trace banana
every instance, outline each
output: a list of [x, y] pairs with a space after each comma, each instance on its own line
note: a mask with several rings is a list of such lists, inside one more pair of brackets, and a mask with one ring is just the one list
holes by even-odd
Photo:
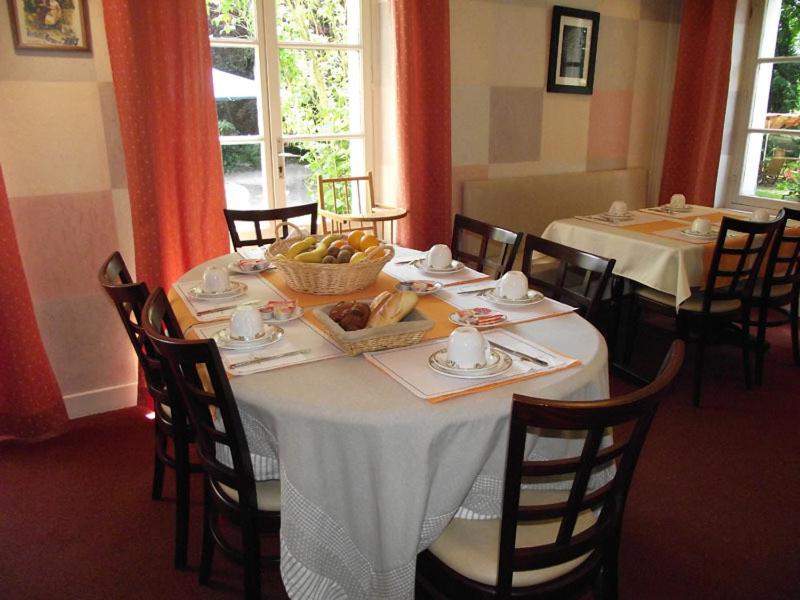
[[295, 260], [302, 262], [313, 263], [320, 263], [327, 254], [327, 246], [321, 242], [317, 244], [314, 250], [301, 253], [296, 256]]
[[337, 234], [331, 234], [322, 239], [320, 243], [325, 244], [326, 248], [327, 248], [334, 242], [340, 239], [341, 239], [341, 235]]
[[309, 250], [316, 242], [316, 238], [312, 236], [308, 236], [303, 240], [295, 243], [290, 246], [286, 253], [286, 257], [289, 259], [294, 259], [298, 255]]

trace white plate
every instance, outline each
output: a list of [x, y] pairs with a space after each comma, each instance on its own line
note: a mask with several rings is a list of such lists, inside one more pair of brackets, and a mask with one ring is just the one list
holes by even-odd
[[430, 274], [446, 274], [458, 272], [465, 268], [464, 264], [460, 261], [452, 260], [450, 266], [443, 269], [435, 269], [428, 267], [425, 263], [426, 259], [422, 258], [423, 259], [418, 259], [410, 263], [411, 265], [424, 272]]
[[280, 319], [276, 318], [263, 318], [263, 322], [272, 324], [286, 322], [294, 320], [301, 317], [304, 313], [303, 308], [298, 305], [292, 315], [287, 318]]
[[[243, 341], [232, 339], [228, 328], [224, 328], [213, 335], [212, 337], [220, 348], [235, 350], [242, 350], [262, 347], [276, 342], [282, 338], [284, 334], [284, 329], [269, 324], [265, 329], [265, 335], [250, 341]], [[271, 333], [267, 333], [268, 328], [272, 330]]]
[[544, 300], [545, 296], [538, 291], [529, 289], [526, 295], [526, 297], [518, 300], [513, 300], [496, 295], [495, 290], [489, 290], [483, 293], [481, 296], [491, 303], [503, 306], [527, 306], [535, 304]]
[[[432, 294], [438, 291], [443, 287], [442, 283], [420, 280], [413, 280], [409, 281], [401, 281], [396, 285], [396, 289], [400, 291], [413, 291], [421, 296]], [[413, 284], [417, 284], [420, 286], [424, 286], [425, 290], [421, 291], [413, 288]]]
[[452, 377], [467, 379], [477, 379], [493, 377], [506, 371], [512, 366], [513, 362], [509, 355], [493, 348], [491, 350], [492, 359], [489, 365], [480, 369], [464, 369], [453, 366], [446, 360], [447, 348], [442, 348], [431, 355], [428, 360], [428, 364], [431, 369], [441, 374]]
[[673, 207], [667, 204], [662, 206], [658, 208], [663, 212], [670, 213], [688, 213], [694, 211], [694, 206], [689, 204], [685, 205], [683, 208]]
[[247, 290], [248, 286], [246, 284], [236, 281], [230, 281], [231, 286], [228, 290], [221, 292], [207, 292], [203, 291], [202, 286], [195, 286], [188, 291], [188, 295], [193, 298], [203, 300], [226, 300], [243, 295]]
[[681, 233], [690, 237], [705, 239], [713, 239], [717, 238], [719, 231], [712, 229], [709, 233], [705, 233], [705, 234], [692, 231], [692, 230], [688, 228], [681, 231]]
[[634, 219], [634, 216], [632, 212], [628, 212], [621, 215], [614, 215], [607, 213], [601, 213], [598, 215], [601, 219], [605, 219], [611, 221], [629, 221]]
[[277, 268], [269, 262], [264, 262], [265, 266], [256, 269], [250, 270], [244, 270], [238, 265], [238, 261], [230, 263], [227, 267], [229, 271], [240, 274], [257, 274], [269, 270], [274, 270]]
[[502, 320], [495, 322], [487, 324], [481, 325], [474, 325], [470, 323], [464, 321], [457, 312], [451, 313], [449, 317], [450, 322], [460, 326], [470, 326], [475, 327], [479, 329], [483, 329], [498, 326], [504, 324], [507, 320], [506, 315], [500, 312], [492, 311], [492, 314], [496, 314], [502, 316]]

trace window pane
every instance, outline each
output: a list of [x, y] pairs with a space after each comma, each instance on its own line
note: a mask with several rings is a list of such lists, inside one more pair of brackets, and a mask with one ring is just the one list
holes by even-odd
[[363, 139], [351, 140], [290, 142], [285, 147], [285, 153], [298, 156], [286, 156], [286, 204], [291, 206], [318, 201], [318, 176], [321, 175], [326, 178], [345, 177], [352, 175], [366, 175]]
[[278, 41], [317, 42], [315, 43], [341, 43], [356, 44], [360, 43], [360, 0], [275, 0]]
[[213, 81], [220, 135], [259, 135], [259, 125], [257, 97], [259, 93], [258, 83], [255, 79], [255, 48], [212, 47]]
[[209, 34], [215, 38], [256, 39], [257, 33], [252, 0], [206, 0]]
[[279, 52], [280, 60], [280, 92], [283, 134], [343, 133], [361, 130], [363, 99], [361, 85], [361, 57], [359, 51], [321, 50], [302, 50], [282, 48]]
[[773, 134], [749, 134], [747, 147], [743, 193], [768, 198], [794, 200], [799, 200], [800, 190], [800, 136]]
[[800, 23], [800, 3], [796, 0], [770, 0], [765, 10], [765, 18], [762, 36], [760, 56], [764, 57], [775, 56], [800, 56], [800, 39], [798, 39], [798, 23]]
[[232, 209], [243, 210], [267, 208], [267, 203], [264, 195], [262, 169], [262, 144], [253, 144], [222, 145], [222, 154], [225, 184], [227, 207]]

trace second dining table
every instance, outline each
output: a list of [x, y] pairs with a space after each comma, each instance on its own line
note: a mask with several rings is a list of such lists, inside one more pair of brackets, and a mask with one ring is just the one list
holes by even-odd
[[[281, 577], [291, 598], [413, 598], [416, 555], [432, 543], [452, 518], [498, 518], [500, 514], [509, 418], [513, 392], [559, 400], [595, 400], [609, 397], [607, 349], [603, 336], [575, 312], [561, 310], [554, 315], [492, 329], [486, 336], [505, 335], [528, 341], [558, 357], [567, 356], [576, 361], [572, 367], [431, 403], [412, 391], [413, 387], [378, 367], [378, 360], [392, 350], [370, 356], [347, 356], [332, 345], [320, 351], [320, 360], [305, 361], [302, 356], [282, 367], [239, 375], [230, 372], [230, 380], [254, 459], [256, 479], [281, 479]], [[215, 258], [187, 272], [170, 291], [171, 303], [187, 336], [198, 335], [215, 321], [200, 322], [179, 286], [199, 280], [207, 266], [227, 266], [238, 257], [234, 254]], [[335, 302], [339, 297], [296, 294], [287, 289], [279, 272], [238, 276], [238, 280], [267, 285], [270, 294], [297, 300], [306, 312], [299, 327], [310, 327], [331, 344], [313, 317], [312, 307]], [[575, 456], [581, 451], [582, 439], [533, 430], [528, 436], [526, 451], [530, 460]], [[455, 291], [476, 283], [460, 281], [432, 297], [421, 298], [418, 310], [438, 322], [421, 345], [442, 346], [454, 325], [442, 322], [442, 305], [455, 310], [441, 298], [455, 298]], [[376, 284], [346, 297], [369, 298], [395, 284], [404, 267], [396, 263], [414, 252], [399, 248], [393, 265], [388, 265]], [[595, 489], [608, 481], [608, 470], [597, 469], [590, 486]], [[536, 484], [543, 489], [568, 489], [570, 481], [557, 480]], [[423, 363], [420, 374], [430, 371]]]

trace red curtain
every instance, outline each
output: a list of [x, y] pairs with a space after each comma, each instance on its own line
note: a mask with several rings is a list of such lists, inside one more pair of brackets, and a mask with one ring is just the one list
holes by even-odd
[[68, 420], [62, 396], [41, 340], [18, 247], [3, 176], [0, 168], [0, 280], [4, 282], [0, 289], [0, 368], [0, 437], [8, 436], [29, 439], [59, 432]]
[[392, 4], [394, 19], [397, 55], [397, 91], [400, 205], [408, 208], [409, 216], [400, 222], [398, 240], [404, 246], [426, 249], [436, 243], [449, 243], [451, 235], [451, 127], [449, 1], [395, 0]]
[[133, 224], [137, 279], [146, 281], [152, 290], [157, 286], [167, 287], [188, 269], [205, 260], [229, 252], [227, 229], [223, 218], [224, 186], [211, 72], [211, 58], [204, 1], [176, 2], [157, 0], [104, 0], [104, 14], [127, 171]]
[[736, 5], [736, 0], [684, 0], [672, 107], [660, 189], [660, 202], [666, 202], [673, 193], [684, 193], [690, 203], [712, 206], [714, 202], [729, 82], [732, 37]]

